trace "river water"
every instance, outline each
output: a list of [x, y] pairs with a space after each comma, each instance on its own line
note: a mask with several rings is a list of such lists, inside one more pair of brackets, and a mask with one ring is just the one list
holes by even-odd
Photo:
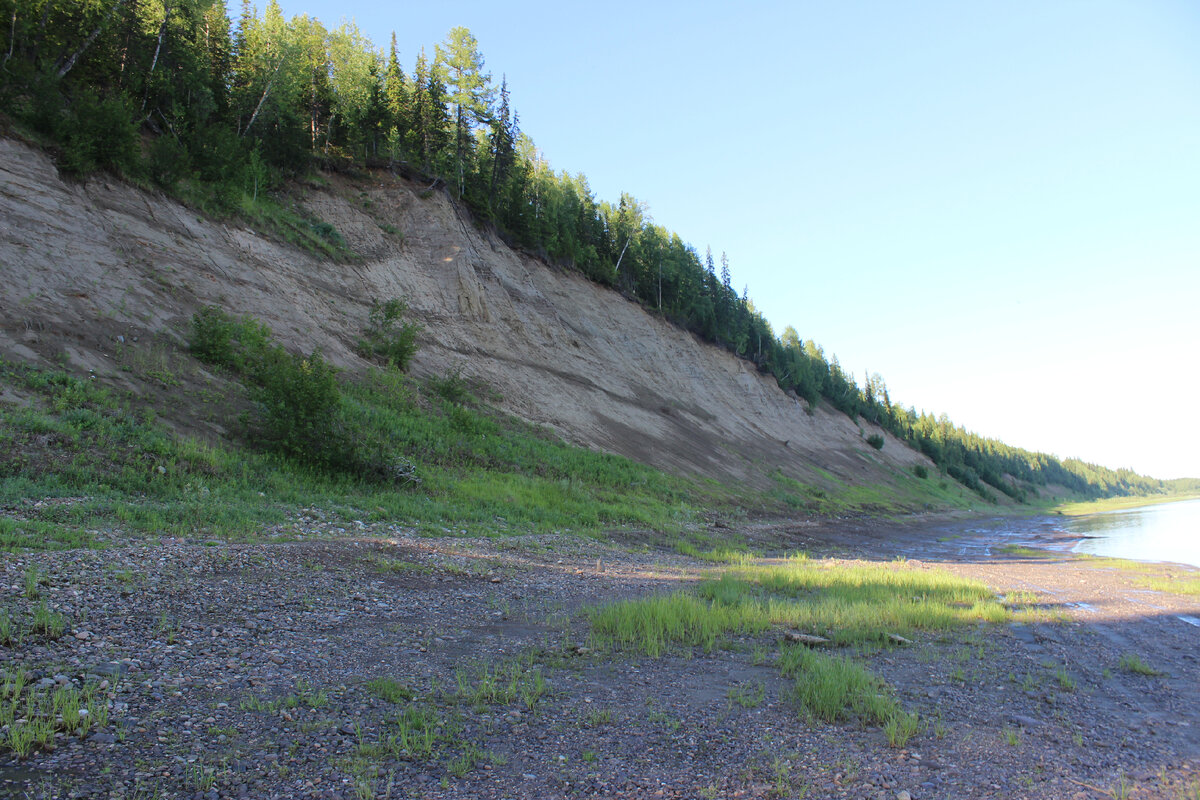
[[1076, 552], [1146, 561], [1159, 561], [1183, 563], [1200, 567], [1200, 500], [1188, 500], [1060, 519], [1060, 527], [1069, 534], [1084, 537], [1072, 549]]

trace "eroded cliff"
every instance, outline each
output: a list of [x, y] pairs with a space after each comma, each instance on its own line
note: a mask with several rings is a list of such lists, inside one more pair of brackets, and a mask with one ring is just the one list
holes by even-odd
[[[101, 175], [82, 184], [63, 181], [49, 156], [19, 141], [0, 141], [0, 354], [7, 358], [65, 366], [142, 394], [185, 391], [180, 385], [156, 385], [128, 366], [132, 357], [144, 366], [182, 344], [192, 313], [209, 303], [264, 320], [290, 349], [319, 349], [350, 373], [367, 367], [352, 350], [372, 302], [405, 295], [425, 328], [413, 370], [418, 374], [460, 373], [491, 388], [499, 408], [552, 429], [571, 442], [626, 455], [666, 469], [766, 487], [774, 470], [807, 481], [856, 483], [888, 482], [898, 471], [925, 459], [895, 439], [824, 407], [810, 411], [750, 364], [703, 342], [608, 290], [513, 250], [477, 226], [443, 194], [386, 174], [354, 179], [332, 176], [328, 186], [308, 190], [304, 202], [312, 213], [333, 225], [362, 259], [355, 264], [333, 264], [233, 223], [214, 221], [174, 201]], [[215, 437], [225, 433], [221, 420], [188, 419], [188, 403], [180, 402], [171, 423]], [[863, 437], [874, 432], [887, 437], [881, 452], [869, 447]]]

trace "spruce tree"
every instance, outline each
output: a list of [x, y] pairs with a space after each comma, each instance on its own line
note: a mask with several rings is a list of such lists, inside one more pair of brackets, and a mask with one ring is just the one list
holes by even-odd
[[394, 166], [396, 161], [403, 157], [403, 144], [411, 127], [411, 96], [399, 61], [395, 31], [391, 36], [391, 42], [388, 62], [384, 76], [384, 84], [386, 115], [384, 123], [384, 134], [387, 138], [389, 164]]

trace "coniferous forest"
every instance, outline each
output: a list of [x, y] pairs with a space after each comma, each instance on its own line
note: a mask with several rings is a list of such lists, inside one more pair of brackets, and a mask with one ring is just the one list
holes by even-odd
[[1029, 487], [1057, 485], [1086, 496], [1163, 492], [1170, 484], [1137, 475], [1014, 448], [894, 402], [879, 374], [866, 375], [863, 386], [811, 339], [802, 339], [790, 325], [777, 335], [744, 291], [738, 295], [728, 258], [699, 250], [647, 218], [644, 204], [626, 193], [614, 202], [596, 199], [585, 176], [554, 171], [520, 127], [507, 82], [489, 73], [477, 42], [467, 28], [452, 29], [443, 42], [402, 64], [396, 37], [381, 51], [350, 23], [331, 29], [307, 15], [286, 19], [274, 0], [260, 13], [245, 1], [234, 23], [223, 0], [0, 0], [0, 106], [8, 121], [55, 150], [61, 170], [78, 176], [105, 169], [137, 182], [149, 182], [213, 215], [236, 215], [312, 170], [386, 169], [440, 188], [513, 246], [635, 299], [651, 312], [747, 360], [811, 406], [824, 404], [881, 426], [929, 456], [941, 469], [986, 498], [1000, 492], [1023, 501]]

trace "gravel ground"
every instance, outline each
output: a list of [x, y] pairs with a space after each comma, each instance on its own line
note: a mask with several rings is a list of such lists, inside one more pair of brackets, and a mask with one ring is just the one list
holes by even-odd
[[[94, 686], [109, 718], [84, 736], [64, 735], [23, 759], [0, 753], [0, 797], [354, 798], [359, 797], [500, 798], [606, 797], [1087, 798], [1200, 798], [1200, 626], [1200, 600], [1137, 590], [1122, 573], [1088, 567], [1067, 558], [1031, 559], [998, 554], [996, 526], [962, 521], [759, 524], [739, 532], [751, 540], [849, 559], [903, 557], [982, 579], [999, 590], [1033, 592], [1055, 621], [979, 628], [924, 639], [871, 657], [869, 666], [892, 684], [906, 708], [920, 711], [927, 727], [903, 748], [892, 749], [879, 729], [809, 722], [783, 697], [784, 683], [771, 664], [776, 637], [740, 640], [711, 653], [646, 660], [597, 653], [588, 648], [585, 606], [684, 586], [712, 567], [623, 535], [619, 544], [552, 536], [491, 540], [419, 538], [395, 526], [330, 523], [316, 510], [273, 534], [290, 539], [261, 545], [168, 541], [5, 557], [0, 572], [0, 608], [27, 619], [41, 601], [68, 621], [59, 639], [33, 633], [0, 649], [3, 670], [26, 669], [34, 686]], [[1164, 674], [1149, 677], [1120, 668], [1120, 657], [1133, 652]], [[1035, 541], [1045, 532], [1032, 520], [1005, 540]], [[27, 597], [30, 567], [41, 577], [36, 600]], [[376, 682], [391, 678], [391, 696]], [[417, 742], [428, 731], [428, 753]]]

